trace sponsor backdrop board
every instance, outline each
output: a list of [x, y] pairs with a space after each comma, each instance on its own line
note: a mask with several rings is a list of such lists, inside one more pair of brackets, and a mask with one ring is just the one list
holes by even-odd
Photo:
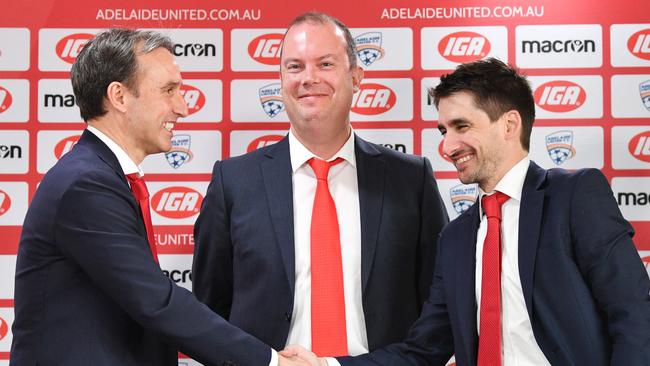
[[[404, 153], [423, 155], [430, 159], [451, 218], [458, 216], [476, 201], [477, 186], [461, 184], [452, 165], [441, 153], [442, 138], [437, 130], [438, 115], [425, 91], [459, 63], [495, 56], [518, 66], [528, 74], [535, 97], [537, 117], [531, 140], [531, 157], [545, 168], [578, 169], [591, 166], [602, 170], [611, 182], [613, 194], [623, 213], [636, 229], [634, 241], [646, 264], [650, 263], [650, 22], [642, 0], [593, 3], [586, 0], [519, 1], [509, 4], [481, 1], [398, 0], [309, 2], [230, 0], [216, 2], [163, 0], [157, 1], [70, 2], [59, 0], [6, 1], [0, 14], [0, 290], [0, 365], [8, 363], [13, 313], [13, 275], [20, 231], [27, 207], [44, 174], [73, 147], [85, 125], [80, 118], [69, 81], [70, 66], [89, 38], [100, 30], [115, 26], [161, 30], [174, 40], [174, 54], [186, 80], [182, 92], [191, 113], [178, 124], [171, 152], [148, 157], [143, 164], [152, 194], [152, 210], [161, 265], [168, 276], [178, 284], [191, 289], [192, 228], [209, 181], [213, 162], [278, 142], [287, 133], [289, 125], [280, 90], [278, 67], [283, 34], [291, 18], [305, 11], [320, 10], [338, 17], [349, 26], [356, 43], [358, 62], [365, 70], [365, 80], [354, 100], [351, 120], [359, 136]], [[194, 361], [184, 358], [178, 364], [195, 365]]]

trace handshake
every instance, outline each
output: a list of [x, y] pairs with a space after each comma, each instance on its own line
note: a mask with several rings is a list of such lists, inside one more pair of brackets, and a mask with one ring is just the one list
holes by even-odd
[[279, 359], [278, 366], [328, 366], [328, 363], [325, 358], [320, 358], [312, 352], [299, 345], [290, 345], [278, 353]]

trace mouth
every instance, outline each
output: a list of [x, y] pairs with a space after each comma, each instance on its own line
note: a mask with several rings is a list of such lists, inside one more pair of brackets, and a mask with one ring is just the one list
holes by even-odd
[[172, 132], [173, 128], [174, 128], [175, 122], [169, 121], [164, 123], [164, 129], [168, 131], [168, 132]]
[[464, 164], [476, 157], [475, 156], [475, 154], [471, 153], [462, 153], [460, 154], [453, 154], [450, 158], [453, 162], [457, 170], [461, 170]]

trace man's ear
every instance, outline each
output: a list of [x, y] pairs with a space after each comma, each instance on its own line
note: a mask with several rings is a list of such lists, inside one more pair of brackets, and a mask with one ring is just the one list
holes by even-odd
[[356, 66], [351, 71], [352, 74], [353, 90], [356, 94], [360, 89], [360, 85], [362, 81], [364, 76], [364, 71], [362, 67]]
[[520, 113], [516, 110], [511, 110], [502, 115], [505, 120], [505, 129], [506, 129], [505, 133], [506, 139], [514, 139], [519, 140], [521, 135], [522, 127], [522, 119]]
[[129, 96], [125, 95], [129, 92], [128, 91], [125, 85], [120, 82], [114, 81], [108, 85], [106, 95], [107, 103], [113, 108], [120, 112], [125, 113], [127, 108], [127, 100]]

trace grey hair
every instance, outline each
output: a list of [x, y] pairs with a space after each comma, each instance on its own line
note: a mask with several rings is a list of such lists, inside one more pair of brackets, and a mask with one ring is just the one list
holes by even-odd
[[80, 109], [81, 117], [86, 121], [105, 115], [107, 111], [104, 107], [104, 102], [109, 84], [115, 81], [123, 83], [138, 97], [139, 93], [137, 86], [137, 79], [138, 73], [137, 54], [147, 54], [158, 48], [163, 48], [172, 52], [173, 43], [170, 38], [157, 32], [119, 28], [114, 28], [99, 33], [85, 45], [77, 57], [71, 69], [71, 79], [76, 102]]

